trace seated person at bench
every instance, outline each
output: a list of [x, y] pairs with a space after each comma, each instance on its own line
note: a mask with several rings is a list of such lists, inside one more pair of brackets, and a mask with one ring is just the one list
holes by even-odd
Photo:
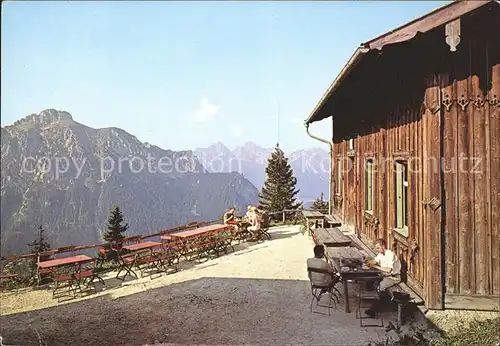
[[234, 208], [230, 208], [224, 215], [223, 219], [224, 221], [224, 225], [232, 224], [236, 221], [235, 212], [235, 208], [233, 207]]
[[251, 221], [254, 215], [254, 207], [250, 205], [247, 207], [247, 211], [246, 213], [243, 217], [244, 221], [251, 223]]
[[250, 226], [246, 229], [249, 231], [255, 236], [255, 232], [261, 229], [261, 217], [256, 207], [251, 207], [250, 212]]
[[[385, 239], [377, 239], [375, 242], [375, 248], [378, 253], [376, 257], [372, 260], [367, 260], [367, 265], [378, 269], [382, 271], [384, 276], [382, 280], [380, 281], [378, 289], [381, 292], [386, 292], [387, 289], [400, 283], [401, 281], [401, 263], [396, 254], [392, 250], [387, 249]], [[372, 308], [367, 310], [366, 314], [373, 317], [375, 315], [375, 311], [380, 308], [380, 302], [376, 302]]]
[[323, 286], [327, 286], [329, 291], [334, 288], [335, 284], [339, 281], [334, 280], [334, 270], [332, 266], [326, 261], [324, 256], [325, 254], [324, 245], [316, 245], [313, 250], [314, 252], [314, 258], [307, 259], [307, 268], [324, 270], [328, 273], [309, 272], [310, 279], [314, 285]]

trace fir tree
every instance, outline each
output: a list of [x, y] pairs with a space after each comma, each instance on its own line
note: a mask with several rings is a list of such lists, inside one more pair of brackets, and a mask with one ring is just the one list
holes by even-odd
[[313, 203], [311, 207], [311, 209], [316, 210], [323, 212], [327, 212], [329, 209], [329, 202], [324, 200], [324, 195], [325, 194], [321, 193], [319, 198], [316, 199]]
[[[34, 253], [36, 254], [47, 251], [51, 249], [51, 247], [44, 235], [45, 230], [43, 228], [41, 224], [38, 229], [38, 237], [32, 242], [28, 244], [27, 244], [30, 248], [30, 253]], [[40, 261], [43, 261], [49, 258], [50, 258], [50, 254], [45, 256], [40, 256]]]
[[298, 194], [299, 190], [295, 188], [297, 182], [290, 164], [283, 151], [279, 148], [279, 144], [277, 144], [274, 152], [272, 153], [265, 170], [266, 174], [266, 179], [260, 195], [259, 194], [261, 207], [268, 212], [276, 212], [284, 210], [296, 210], [301, 204], [296, 202], [296, 195]]
[[103, 237], [106, 242], [112, 242], [117, 243], [121, 241], [124, 237], [123, 233], [129, 228], [128, 222], [122, 225], [124, 221], [123, 215], [121, 211], [118, 206], [115, 206], [110, 215], [108, 219], [107, 228], [108, 231], [105, 233]]

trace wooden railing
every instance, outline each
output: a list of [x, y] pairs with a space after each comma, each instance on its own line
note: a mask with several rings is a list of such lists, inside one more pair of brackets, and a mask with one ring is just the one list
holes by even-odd
[[[53, 249], [38, 253], [32, 253], [17, 255], [9, 255], [0, 257], [0, 261], [9, 261], [27, 258], [31, 258], [39, 256], [58, 254], [68, 252], [72, 252], [96, 248], [100, 248], [116, 244], [107, 242], [106, 243], [102, 243], [86, 245], [72, 246], [70, 247], [66, 246]], [[216, 220], [205, 222], [192, 222], [188, 224], [182, 226], [178, 226], [163, 230], [159, 232], [153, 234], [143, 235], [138, 235], [140, 240], [147, 239], [173, 233], [192, 228], [196, 228], [208, 225], [222, 221], [220, 220]], [[133, 236], [124, 238], [120, 243], [125, 243], [132, 238], [137, 240], [138, 234]]]
[[[67, 252], [72, 252], [90, 249], [94, 249], [109, 246], [116, 243], [100, 243], [95, 244], [72, 246], [70, 250], [66, 250], [67, 246], [49, 250], [39, 253], [33, 253], [14, 255], [1, 256], [0, 261], [11, 261], [20, 259], [36, 257], [37, 256], [52, 255]], [[192, 222], [185, 225], [172, 227], [153, 234], [139, 235], [139, 239], [143, 240], [177, 232], [193, 228], [196, 228], [216, 223], [221, 223], [223, 219], [218, 219], [213, 221], [203, 222]], [[280, 211], [267, 213], [271, 216], [280, 215], [283, 223], [287, 221], [300, 221], [300, 212], [307, 210], [313, 210], [311, 209], [287, 209]], [[124, 243], [133, 237], [128, 237], [123, 239], [120, 243]], [[133, 238], [137, 239], [138, 235], [134, 235]]]

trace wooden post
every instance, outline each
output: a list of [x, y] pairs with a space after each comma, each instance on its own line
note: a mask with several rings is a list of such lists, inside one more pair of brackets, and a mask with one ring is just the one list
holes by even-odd
[[[422, 117], [426, 134], [423, 138], [424, 156], [424, 178], [426, 182], [424, 190], [424, 211], [426, 235], [425, 240], [425, 260], [427, 265], [425, 285], [424, 287], [426, 306], [430, 309], [443, 309], [443, 293], [442, 238], [442, 212], [441, 208], [442, 198], [441, 163], [442, 163], [440, 150], [442, 134], [441, 133], [441, 123], [442, 109], [434, 114], [431, 110], [427, 108]], [[436, 102], [441, 102], [440, 94], [439, 77], [435, 76], [430, 82], [425, 95], [425, 101], [427, 105], [431, 105]]]
[[285, 211], [283, 211], [282, 218], [283, 223], [285, 223], [286, 218], [286, 214]]

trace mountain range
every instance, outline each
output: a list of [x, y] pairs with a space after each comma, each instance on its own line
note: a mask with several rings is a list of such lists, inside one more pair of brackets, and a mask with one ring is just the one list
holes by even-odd
[[28, 250], [27, 244], [34, 239], [39, 225], [43, 226], [53, 247], [98, 243], [102, 242], [102, 236], [110, 210], [115, 204], [120, 207], [130, 227], [126, 235], [154, 233], [161, 229], [193, 221], [219, 219], [229, 206], [235, 205], [240, 214], [250, 205], [258, 202], [258, 191], [252, 183], [238, 172], [223, 172], [215, 173], [207, 171], [192, 151], [170, 151], [140, 141], [134, 136], [116, 127], [95, 129], [76, 122], [68, 112], [47, 109], [37, 114], [32, 114], [1, 129], [1, 255], [24, 252]]
[[[275, 149], [263, 148], [252, 142], [248, 142], [243, 145], [231, 150], [225, 146], [222, 142], [218, 142], [206, 148], [196, 148], [194, 152], [203, 166], [207, 171], [220, 173], [225, 172], [237, 172], [242, 174], [255, 186], [260, 190], [264, 183], [265, 179], [265, 169], [269, 156]], [[329, 152], [320, 148], [310, 148], [286, 153], [297, 180], [297, 186], [300, 190], [297, 198], [306, 204], [316, 199], [322, 193], [328, 197], [329, 179]]]

